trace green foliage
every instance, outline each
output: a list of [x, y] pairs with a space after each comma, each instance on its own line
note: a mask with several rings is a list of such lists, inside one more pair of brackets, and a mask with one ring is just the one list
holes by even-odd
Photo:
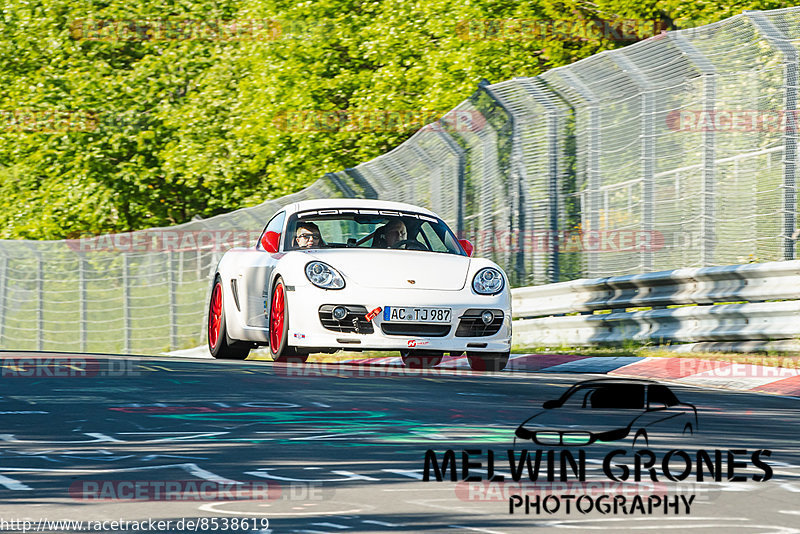
[[[162, 0], [140, 4], [115, 0], [10, 0], [0, 12], [0, 238], [52, 239], [173, 224], [251, 205], [304, 188], [324, 173], [356, 165], [394, 148], [422, 125], [419, 119], [406, 114], [405, 126], [336, 122], [339, 110], [376, 115], [382, 111], [423, 112], [437, 117], [471, 95], [482, 78], [495, 82], [518, 76], [530, 76], [627, 43], [607, 37], [580, 40], [562, 24], [545, 36], [518, 31], [523, 21], [631, 18], [661, 20], [678, 27], [696, 26], [740, 13], [742, 9], [767, 9], [790, 5], [784, 1], [703, 2], [602, 0], [596, 3], [546, 0], [431, 0], [387, 1], [317, 0], [299, 3], [280, 0], [197, 0], [181, 3]], [[190, 20], [193, 35], [166, 24]], [[319, 111], [311, 118], [295, 112]]]

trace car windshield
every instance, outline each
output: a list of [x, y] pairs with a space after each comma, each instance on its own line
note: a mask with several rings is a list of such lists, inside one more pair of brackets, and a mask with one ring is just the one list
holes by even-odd
[[424, 251], [462, 255], [464, 254], [454, 235], [445, 223], [438, 218], [422, 214], [394, 211], [354, 209], [331, 209], [302, 212], [292, 215], [288, 221], [284, 246], [285, 250], [295, 250], [319, 248], [371, 248]]
[[575, 388], [563, 402], [564, 407], [595, 409], [644, 409], [644, 386], [640, 384], [598, 384]]

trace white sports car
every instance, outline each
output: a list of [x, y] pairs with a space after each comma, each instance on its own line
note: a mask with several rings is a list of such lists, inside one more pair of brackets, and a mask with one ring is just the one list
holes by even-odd
[[403, 203], [355, 199], [308, 200], [284, 207], [268, 222], [257, 244], [251, 248], [233, 248], [224, 254], [214, 274], [208, 317], [208, 345], [214, 358], [244, 359], [253, 347], [268, 345], [275, 361], [304, 362], [310, 353], [321, 352], [377, 350], [400, 351], [406, 366], [429, 367], [440, 363], [444, 353], [467, 355], [472, 370], [500, 370], [506, 366], [510, 352], [511, 328], [510, 292], [505, 274], [493, 261], [471, 257], [472, 245], [466, 240], [459, 241], [447, 225], [430, 210]]

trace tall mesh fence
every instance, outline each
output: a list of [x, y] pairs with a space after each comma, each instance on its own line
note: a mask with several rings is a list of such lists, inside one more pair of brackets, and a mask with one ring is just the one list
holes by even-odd
[[220, 216], [172, 227], [72, 241], [0, 241], [0, 345], [1, 349], [145, 353], [203, 344], [210, 275], [226, 247], [252, 244], [270, 216], [286, 203], [310, 198], [355, 197], [402, 201], [431, 208], [475, 245], [476, 253], [500, 263], [516, 286], [681, 268], [793, 259], [796, 235], [797, 88], [800, 7], [747, 13], [711, 25], [666, 33], [621, 49], [608, 51], [534, 78], [517, 78], [497, 84], [481, 83], [474, 94], [435, 123], [425, 126], [396, 149], [354, 168], [329, 174], [298, 194]]

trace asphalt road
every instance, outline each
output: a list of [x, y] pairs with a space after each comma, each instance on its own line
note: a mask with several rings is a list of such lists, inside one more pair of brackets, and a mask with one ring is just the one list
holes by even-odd
[[[236, 362], [145, 357], [140, 358], [0, 352], [0, 532], [76, 532], [79, 528], [49, 523], [60, 520], [84, 521], [83, 531], [238, 532], [530, 532], [533, 527], [585, 530], [728, 532], [799, 532], [800, 518], [800, 399], [673, 386], [677, 397], [698, 407], [701, 431], [690, 437], [670, 432], [652, 436], [649, 447], [656, 456], [655, 482], [645, 473], [643, 483], [615, 482], [602, 470], [602, 463], [613, 447], [604, 444], [586, 447], [586, 480], [580, 483], [567, 466], [568, 482], [559, 482], [558, 448], [553, 482], [512, 482], [507, 454], [516, 427], [571, 385], [590, 376], [501, 372], [488, 375], [456, 370], [431, 372], [338, 364], [291, 366], [261, 362]], [[461, 470], [463, 451], [469, 451], [470, 471], [480, 482], [422, 481], [425, 452], [434, 449], [440, 463], [449, 448]], [[685, 482], [668, 481], [661, 462], [669, 450], [685, 451], [692, 464]], [[709, 475], [697, 481], [696, 450], [707, 450], [712, 461], [720, 450], [720, 481]], [[750, 458], [756, 450], [770, 450], [760, 457], [774, 473], [768, 481], [753, 480], [765, 472]], [[495, 455], [495, 475], [505, 474], [504, 482], [487, 482], [488, 450]], [[635, 467], [634, 452], [623, 442], [626, 452], [610, 463]], [[538, 508], [510, 507], [512, 494], [540, 503]], [[733, 451], [733, 472], [747, 480], [728, 481], [728, 451]], [[618, 502], [616, 513], [586, 506]], [[576, 510], [577, 499], [583, 495], [583, 511]], [[610, 468], [617, 477], [623, 468]]]

